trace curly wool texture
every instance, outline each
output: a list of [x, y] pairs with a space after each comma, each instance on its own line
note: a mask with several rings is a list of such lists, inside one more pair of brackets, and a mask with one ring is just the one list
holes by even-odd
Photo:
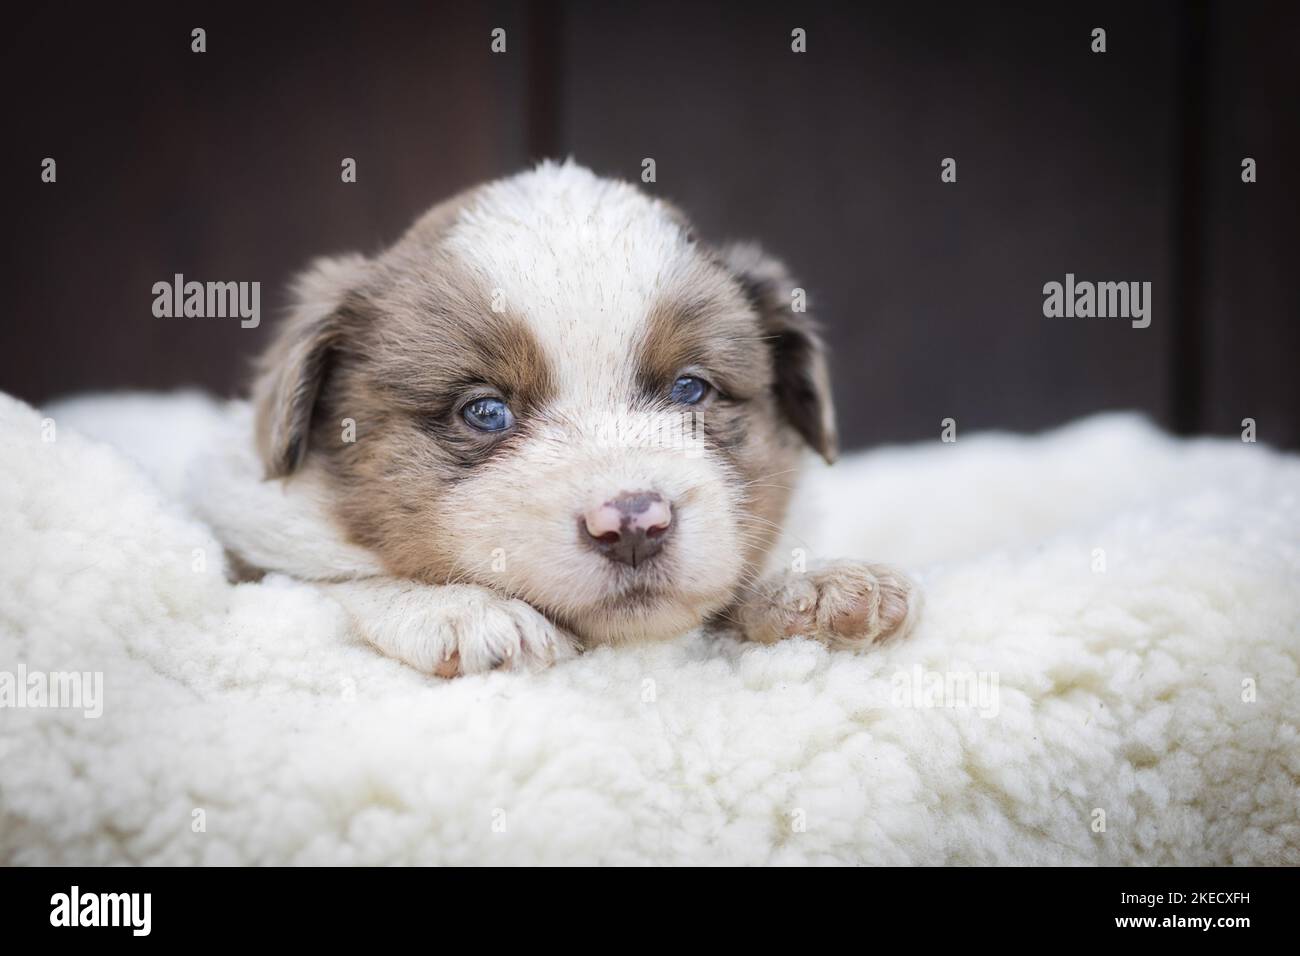
[[[0, 395], [0, 671], [103, 671], [103, 716], [92, 720], [71, 709], [0, 709], [0, 861], [9, 864], [203, 863], [1300, 864], [1300, 459], [1231, 440], [1174, 441], [1131, 416], [1096, 417], [1041, 437], [963, 436], [956, 444], [875, 450], [811, 474], [789, 545], [817, 557], [848, 556], [892, 561], [917, 572], [927, 593], [923, 616], [912, 640], [856, 655], [798, 640], [762, 647], [694, 633], [661, 645], [597, 651], [538, 675], [497, 674], [445, 682], [385, 659], [350, 635], [343, 612], [311, 585], [280, 576], [229, 585], [217, 541], [177, 500], [187, 465], [227, 412], [201, 397], [90, 399], [54, 412], [58, 439], [43, 442], [40, 413]], [[912, 694], [934, 675], [983, 675], [983, 702]], [[73, 427], [132, 444], [139, 464]]]

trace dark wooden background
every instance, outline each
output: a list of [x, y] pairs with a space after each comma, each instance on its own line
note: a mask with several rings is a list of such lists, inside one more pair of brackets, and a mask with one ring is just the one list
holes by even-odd
[[[637, 179], [643, 157], [655, 158], [659, 181], [649, 188], [683, 205], [707, 237], [756, 237], [791, 263], [830, 329], [842, 429], [848, 446], [935, 436], [945, 416], [964, 428], [1036, 429], [1104, 409], [1139, 409], [1180, 433], [1236, 432], [1243, 417], [1257, 418], [1261, 441], [1300, 448], [1300, 299], [1294, 287], [1300, 218], [1300, 4], [1181, 3], [535, 3], [517, 2], [275, 6], [218, 4], [30, 5], [10, 11], [1, 67], [8, 110], [3, 189], [10, 237], [0, 335], [0, 388], [33, 402], [84, 389], [202, 387], [232, 395], [244, 385], [248, 358], [264, 347], [288, 277], [315, 254], [382, 247], [436, 199], [544, 156], [572, 156], [603, 173]], [[178, 272], [195, 279], [262, 281], [264, 323], [253, 331], [232, 320], [154, 319], [151, 285]], [[1141, 331], [1120, 320], [1043, 318], [1041, 286], [1069, 271], [1085, 279], [1153, 282], [1153, 324]], [[342, 157], [358, 159], [359, 182], [340, 183]], [[193, 26], [208, 30], [208, 53], [188, 51]], [[38, 180], [43, 157], [57, 158], [58, 184]], [[940, 160], [957, 158], [958, 183], [940, 183]], [[807, 29], [809, 52], [790, 53], [790, 30]], [[1090, 30], [1107, 29], [1108, 53], [1090, 53]], [[1242, 157], [1258, 160], [1259, 182], [1241, 183]], [[492, 28], [507, 29], [507, 54], [489, 52]]]

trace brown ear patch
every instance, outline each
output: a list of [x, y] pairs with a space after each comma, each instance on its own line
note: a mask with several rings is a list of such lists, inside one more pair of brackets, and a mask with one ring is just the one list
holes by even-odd
[[772, 390], [787, 421], [827, 462], [833, 462], [838, 454], [838, 443], [828, 365], [817, 322], [806, 312], [795, 312], [792, 306], [794, 289], [798, 285], [780, 262], [763, 253], [756, 244], [743, 243], [724, 246], [718, 256], [732, 274], [757, 314], [772, 352], [775, 377]]
[[770, 343], [773, 350], [776, 373], [774, 388], [778, 403], [791, 424], [812, 448], [830, 464], [838, 457], [838, 440], [831, 407], [829, 377], [819, 336], [812, 328], [778, 328], [772, 334]]
[[296, 471], [306, 454], [312, 414], [330, 358], [331, 337], [324, 335], [295, 342], [288, 350], [285, 369], [276, 376], [272, 394], [266, 396], [267, 414], [260, 416], [259, 434], [268, 477], [282, 477]]
[[296, 471], [306, 456], [313, 412], [336, 345], [341, 337], [348, 290], [361, 279], [366, 261], [358, 255], [331, 260], [319, 260], [295, 282], [295, 308], [278, 329], [271, 347], [259, 358], [253, 392], [256, 442], [268, 478], [284, 477]]

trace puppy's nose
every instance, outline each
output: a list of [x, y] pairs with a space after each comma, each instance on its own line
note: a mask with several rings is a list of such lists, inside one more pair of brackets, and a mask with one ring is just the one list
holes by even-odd
[[638, 491], [623, 493], [612, 499], [589, 509], [584, 513], [582, 522], [589, 544], [612, 560], [635, 567], [660, 551], [672, 528], [672, 509], [658, 493]]

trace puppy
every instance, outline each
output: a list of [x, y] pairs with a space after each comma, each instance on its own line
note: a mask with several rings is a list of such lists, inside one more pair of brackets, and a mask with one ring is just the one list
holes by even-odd
[[[907, 631], [915, 616], [918, 592], [903, 574], [886, 566], [849, 562], [785, 570], [777, 544], [801, 460], [809, 449], [831, 462], [837, 442], [824, 348], [813, 319], [791, 307], [796, 284], [781, 265], [752, 245], [709, 246], [696, 238], [681, 212], [625, 183], [602, 179], [578, 165], [545, 163], [530, 171], [470, 190], [435, 207], [382, 255], [318, 261], [297, 283], [297, 305], [260, 362], [253, 398], [257, 447], [267, 478], [290, 486], [306, 473], [345, 545], [372, 557], [372, 574], [329, 584], [365, 636], [388, 655], [441, 676], [548, 664], [584, 646], [673, 637], [701, 624], [727, 627], [764, 644], [799, 634], [837, 647], [858, 648]], [[264, 555], [243, 556], [250, 564], [273, 565]]]

